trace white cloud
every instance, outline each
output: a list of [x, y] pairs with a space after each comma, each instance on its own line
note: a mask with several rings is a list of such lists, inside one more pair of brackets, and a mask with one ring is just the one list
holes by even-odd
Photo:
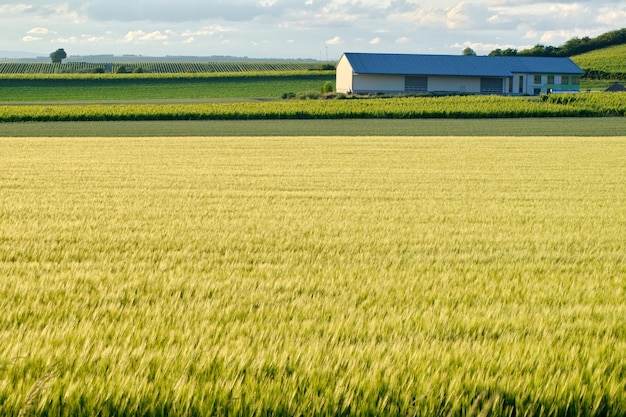
[[326, 41], [326, 44], [329, 45], [339, 45], [343, 43], [344, 42], [342, 38], [338, 36]]
[[79, 40], [78, 38], [74, 36], [70, 36], [70, 37], [59, 38], [52, 41], [52, 43], [59, 44], [75, 44], [79, 42]]
[[168, 36], [163, 34], [159, 31], [155, 31], [150, 33], [146, 33], [141, 30], [136, 31], [132, 31], [127, 33], [124, 38], [124, 42], [129, 42], [139, 43], [155, 41], [166, 41], [169, 39]]
[[52, 16], [57, 20], [66, 20], [70, 22], [75, 24], [80, 23], [85, 23], [87, 20], [87, 18], [82, 10], [86, 6], [82, 5], [78, 5], [77, 7], [73, 7], [70, 3], [62, 3], [58, 4], [54, 4], [46, 5], [42, 6], [42, 12], [47, 15]]
[[583, 15], [587, 16], [590, 11], [588, 7], [578, 3], [564, 4], [566, 3], [560, 3], [552, 5], [549, 9], [551, 14], [556, 17], [564, 18]]
[[599, 13], [596, 18], [595, 21], [602, 24], [613, 26], [613, 25], [621, 27], [624, 26], [624, 22], [626, 21], [626, 9], [622, 8], [621, 10], [612, 8], [600, 8]]
[[449, 49], [458, 50], [459, 55], [466, 48], [470, 48], [480, 55], [485, 55], [494, 50], [498, 48], [503, 49], [509, 48], [509, 47], [513, 48], [513, 46], [509, 45], [504, 46], [496, 43], [492, 43], [476, 42], [466, 41], [462, 43], [455, 43], [449, 46]]
[[[557, 46], [572, 37], [594, 36], [623, 27], [626, 20], [626, 0], [459, 0], [210, 0], [131, 0], [5, 0], [0, 6], [3, 49], [23, 51], [25, 42], [31, 45], [58, 39], [74, 42], [69, 52], [82, 55], [114, 53], [152, 55], [234, 55], [255, 57], [318, 58], [320, 49], [327, 45], [337, 57], [345, 50], [383, 50], [389, 52], [458, 53], [466, 43], [478, 52], [494, 47], [523, 49], [538, 43]], [[251, 47], [253, 40], [264, 48]]]
[[7, 14], [11, 13], [18, 14], [32, 9], [33, 7], [32, 5], [20, 4], [10, 4], [6, 5], [0, 5], [0, 14]]
[[447, 11], [442, 8], [415, 8], [415, 9], [398, 13], [391, 13], [388, 18], [389, 21], [401, 24], [405, 23], [412, 24], [420, 28], [441, 26], [445, 24]]
[[35, 34], [39, 35], [54, 34], [57, 32], [54, 32], [46, 28], [40, 27], [35, 27], [26, 32], [27, 34], [31, 35]]
[[105, 37], [101, 36], [81, 35], [82, 39], [82, 42], [89, 43], [97, 43], [105, 41], [106, 39]]
[[462, 2], [448, 10], [446, 16], [447, 20], [446, 23], [448, 28], [457, 30], [464, 29], [484, 29], [486, 25], [486, 21], [495, 13], [487, 7], [480, 4], [470, 3]]
[[30, 36], [30, 35], [22, 38], [22, 41], [27, 42], [34, 42], [43, 40], [43, 38], [39, 37]]
[[206, 26], [195, 32], [193, 32], [194, 35], [201, 36], [212, 36], [217, 34], [236, 31], [236, 29], [234, 28], [226, 27], [218, 25], [214, 26]]
[[580, 31], [572, 30], [567, 30], [563, 30], [553, 31], [547, 31], [542, 33], [540, 37], [540, 43], [547, 45], [557, 46], [562, 44], [566, 41], [572, 38], [580, 35]]
[[530, 30], [523, 34], [522, 39], [535, 39], [539, 37], [540, 36], [538, 32], [533, 30]]

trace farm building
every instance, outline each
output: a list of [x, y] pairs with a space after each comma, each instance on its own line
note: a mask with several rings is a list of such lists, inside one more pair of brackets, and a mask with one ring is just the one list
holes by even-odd
[[580, 76], [585, 73], [569, 58], [557, 58], [506, 56], [471, 56], [357, 53], [344, 53], [337, 66], [336, 85], [337, 92], [361, 94], [417, 94], [421, 93], [444, 94], [454, 93], [516, 95], [536, 95], [554, 92], [579, 92]]

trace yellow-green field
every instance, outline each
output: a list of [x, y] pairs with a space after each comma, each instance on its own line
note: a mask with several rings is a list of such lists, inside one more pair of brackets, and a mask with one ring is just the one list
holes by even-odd
[[123, 415], [161, 416], [228, 415], [485, 415], [624, 416], [626, 410], [626, 138], [513, 137], [411, 138], [326, 137], [206, 138], [0, 138], [0, 416]]

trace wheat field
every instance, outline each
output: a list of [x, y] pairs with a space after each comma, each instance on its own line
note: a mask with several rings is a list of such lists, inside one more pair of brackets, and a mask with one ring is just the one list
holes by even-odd
[[279, 415], [618, 416], [626, 414], [626, 138], [514, 137], [265, 137], [189, 138], [0, 138], [0, 415], [72, 416], [111, 415], [174, 416], [215, 415]]

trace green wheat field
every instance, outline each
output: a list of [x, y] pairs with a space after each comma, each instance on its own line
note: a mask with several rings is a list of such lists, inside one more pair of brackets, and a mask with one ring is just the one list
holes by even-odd
[[355, 416], [626, 416], [626, 140], [622, 137], [263, 137], [189, 138], [0, 138], [0, 416], [296, 416], [300, 415]]

